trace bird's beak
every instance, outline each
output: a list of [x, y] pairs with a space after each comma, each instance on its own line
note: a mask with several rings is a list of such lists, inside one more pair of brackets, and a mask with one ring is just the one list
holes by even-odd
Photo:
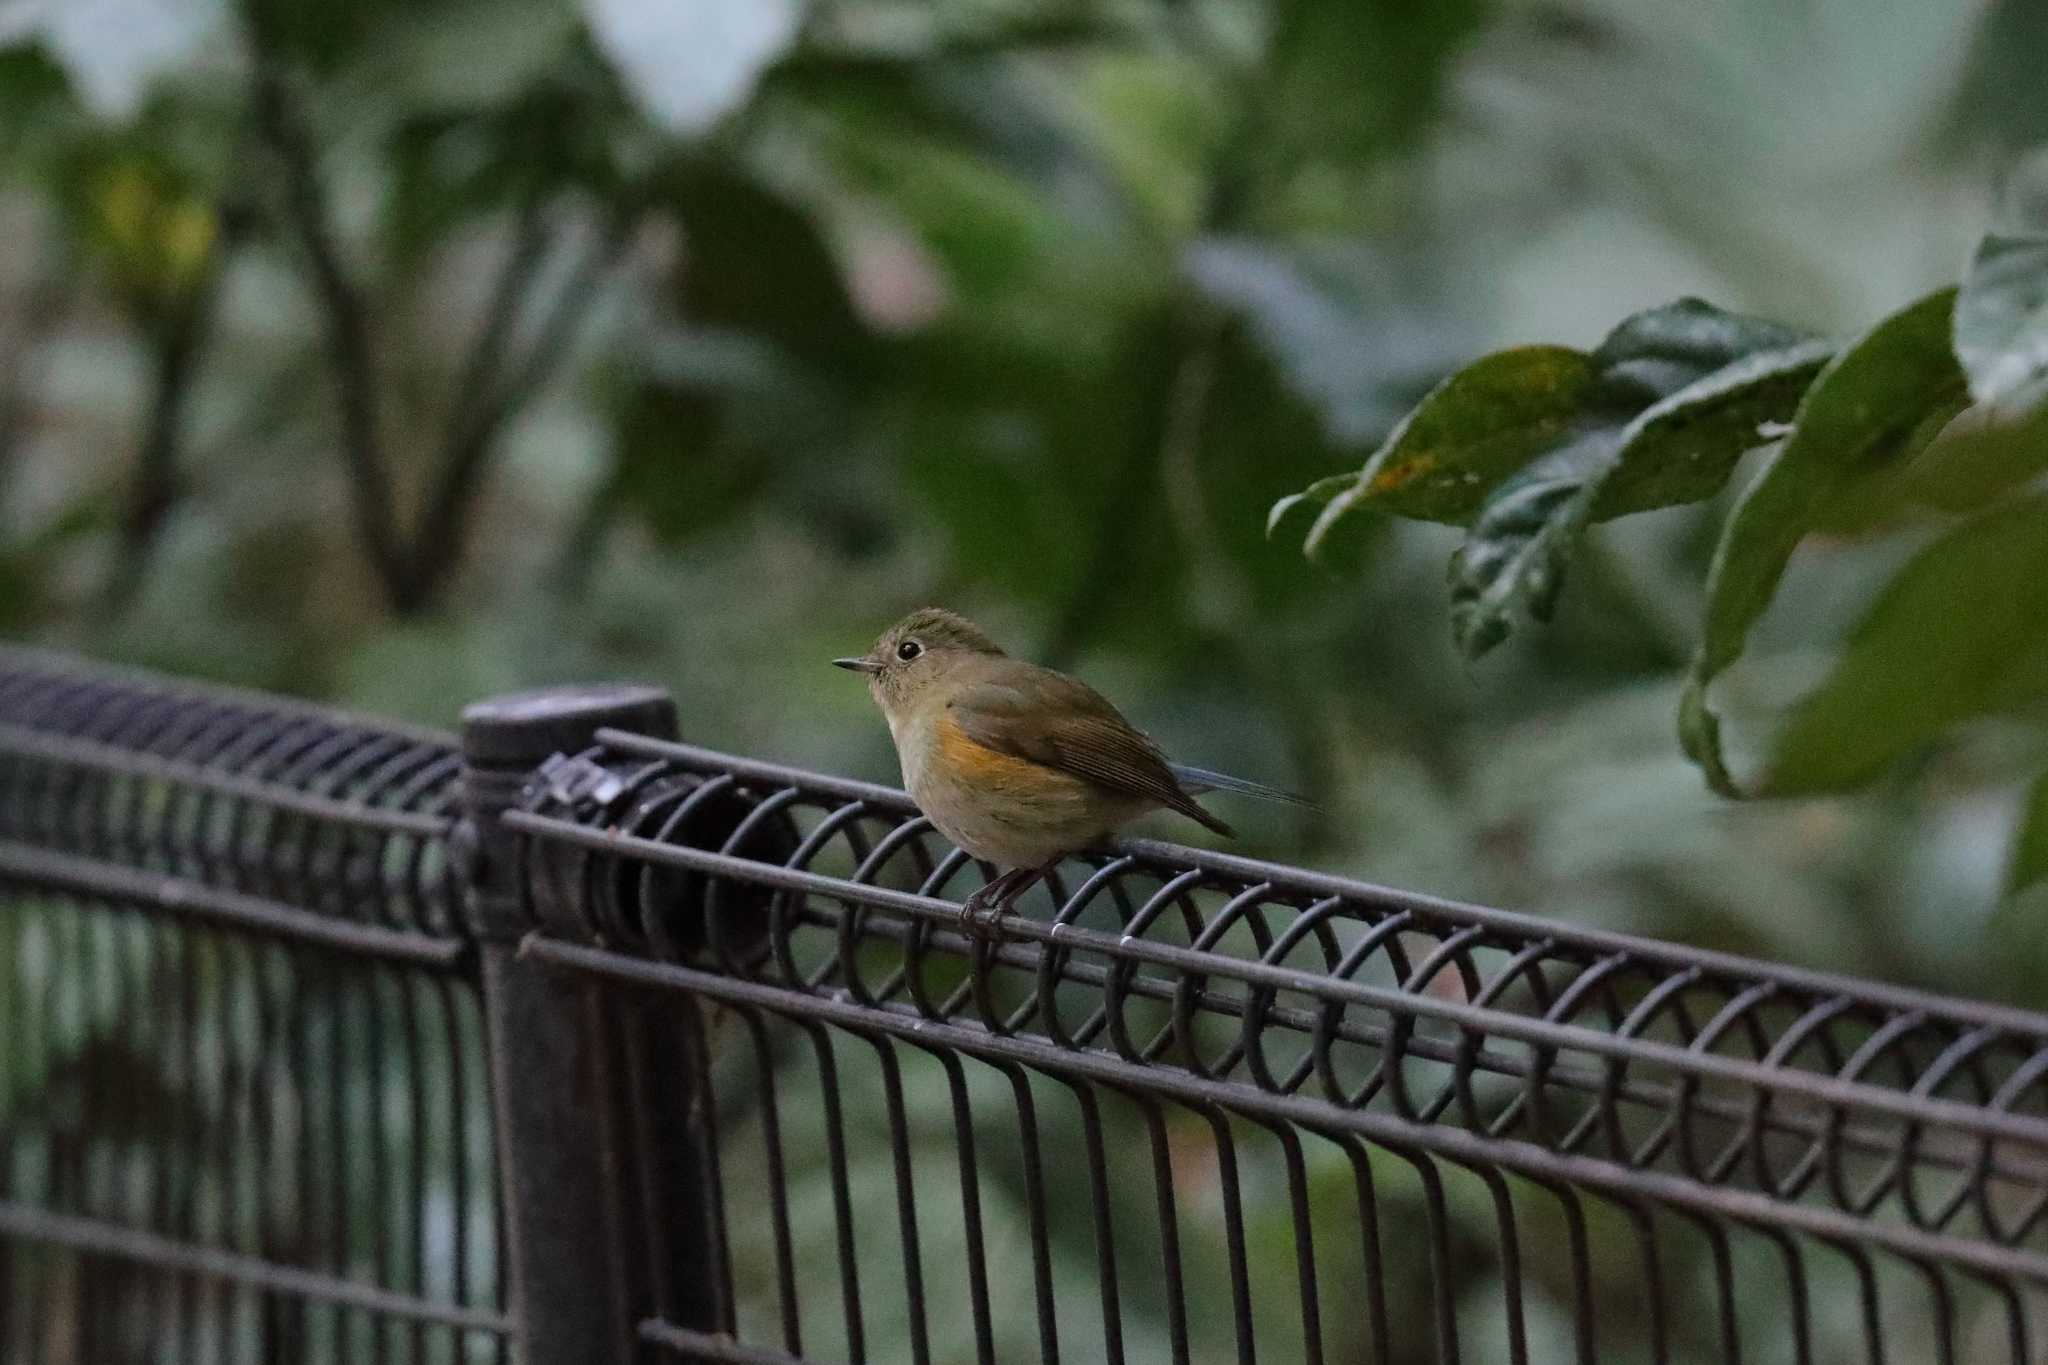
[[880, 671], [880, 665], [867, 657], [846, 657], [833, 660], [834, 665], [841, 668], [862, 673], [872, 674]]

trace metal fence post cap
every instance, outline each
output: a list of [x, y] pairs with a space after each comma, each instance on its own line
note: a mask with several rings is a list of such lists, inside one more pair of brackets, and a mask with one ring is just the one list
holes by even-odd
[[587, 746], [594, 730], [607, 727], [666, 737], [676, 734], [677, 714], [673, 698], [662, 688], [641, 684], [599, 684], [552, 687], [502, 695], [471, 704], [462, 711], [462, 747], [465, 756], [473, 765], [531, 767], [558, 752], [574, 752]]

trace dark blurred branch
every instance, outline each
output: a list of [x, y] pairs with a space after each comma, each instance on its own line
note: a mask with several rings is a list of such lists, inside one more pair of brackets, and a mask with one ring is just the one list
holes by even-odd
[[396, 521], [392, 486], [383, 455], [378, 415], [378, 379], [365, 307], [342, 263], [332, 233], [308, 135], [281, 73], [267, 60], [258, 64], [256, 100], [258, 127], [286, 173], [286, 216], [311, 268], [325, 322], [340, 419], [343, 451], [351, 476], [351, 499], [357, 533], [392, 606], [403, 614], [420, 605]]
[[511, 245], [497, 275], [481, 322], [455, 377], [444, 431], [443, 450], [455, 450], [473, 428], [486, 397], [495, 382], [532, 282], [554, 241], [545, 228], [546, 197], [537, 193], [529, 195], [521, 208]]
[[50, 258], [29, 285], [21, 307], [20, 320], [0, 344], [0, 501], [13, 484], [6, 472], [27, 429], [32, 390], [40, 369], [36, 362], [43, 344], [71, 307], [77, 276], [67, 252], [60, 244], [45, 254]]
[[217, 239], [189, 293], [157, 320], [151, 329], [153, 376], [149, 416], [119, 528], [120, 542], [115, 567], [106, 589], [107, 606], [116, 612], [131, 603], [142, 582], [147, 563], [177, 496], [179, 455], [190, 394], [217, 310], [219, 279], [228, 244]]
[[[547, 382], [570, 350], [602, 286], [630, 242], [640, 220], [638, 208], [620, 208], [556, 295], [523, 359], [498, 365], [494, 380], [478, 377], [476, 383], [488, 395], [472, 403], [466, 426], [452, 432], [428, 499], [409, 565], [409, 576], [422, 601], [430, 599], [460, 556], [481, 480], [504, 424]], [[514, 311], [509, 307], [502, 326], [508, 331]]]

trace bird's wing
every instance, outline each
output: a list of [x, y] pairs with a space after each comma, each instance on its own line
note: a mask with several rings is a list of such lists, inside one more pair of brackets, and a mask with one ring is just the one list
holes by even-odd
[[1234, 831], [1204, 809], [1180, 785], [1159, 748], [1127, 722], [1108, 701], [1083, 683], [1052, 671], [1023, 665], [1032, 671], [1013, 680], [992, 680], [968, 685], [948, 704], [948, 712], [966, 738], [987, 748], [1079, 777], [1114, 792], [1155, 801], [1229, 837]]

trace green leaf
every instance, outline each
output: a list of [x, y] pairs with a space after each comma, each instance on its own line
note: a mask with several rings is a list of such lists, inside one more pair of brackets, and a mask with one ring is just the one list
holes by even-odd
[[1964, 512], [1979, 510], [2048, 469], [2048, 404], [2036, 400], [2019, 412], [1996, 404], [1968, 409], [1947, 423], [1937, 437], [1902, 470], [1902, 495], [1915, 503], [1941, 511]]
[[[1707, 496], [1718, 487], [1743, 452], [1757, 443], [1757, 427], [1787, 415], [1824, 354], [1802, 334], [1774, 323], [1726, 312], [1697, 299], [1683, 299], [1626, 319], [1591, 355], [1562, 346], [1527, 346], [1491, 354], [1448, 377], [1408, 414], [1367, 461], [1354, 486], [1332, 498], [1306, 536], [1304, 550], [1313, 556], [1339, 520], [1368, 505], [1406, 517], [1466, 525], [1513, 474], [1597, 428], [1613, 433], [1620, 471], [1590, 513], [1597, 521]], [[1696, 385], [1702, 385], [1637, 431], [1623, 432], [1650, 407]]]
[[1359, 480], [1359, 474], [1347, 472], [1318, 480], [1302, 491], [1284, 497], [1275, 502], [1269, 511], [1266, 526], [1266, 536], [1272, 537], [1283, 520], [1296, 508], [1302, 506], [1323, 506], [1355, 486]]
[[1794, 549], [1825, 509], [1851, 481], [1906, 450], [1929, 412], [1960, 397], [1964, 381], [1950, 351], [1947, 328], [1955, 291], [1943, 289], [1886, 319], [1847, 347], [1820, 374], [1797, 407], [1793, 431], [1736, 506], [1724, 528], [1710, 570], [1701, 644], [1689, 670], [1680, 711], [1680, 741], [1715, 790], [1731, 797], [1739, 793], [1722, 754], [1718, 722], [1704, 696], [1713, 679], [1740, 656], [1753, 625], [1769, 605]]
[[1538, 621], [1549, 619], [1562, 583], [1563, 568], [1578, 534], [1585, 528], [1592, 490], [1613, 466], [1617, 445], [1612, 433], [1597, 429], [1540, 460], [1502, 486], [1488, 502], [1467, 537], [1451, 558], [1451, 621], [1455, 642], [1468, 657], [1477, 659], [1508, 636], [1513, 603], [1521, 600]]
[[1744, 357], [1792, 347], [1809, 340], [1811, 335], [1772, 321], [1728, 312], [1697, 298], [1687, 297], [1631, 316], [1616, 327], [1593, 354], [1592, 361], [1604, 380], [1605, 397], [1616, 406], [1637, 408], [1667, 396]]
[[1982, 510], [2048, 470], [2048, 405], [2032, 390], [1995, 403], [1943, 405], [1930, 412], [1926, 432], [1918, 428], [1904, 443], [1905, 457], [1889, 463], [1876, 477], [1860, 482], [1826, 513], [1818, 529], [1854, 533], [1895, 524], [1914, 514], [1956, 515]]
[[1803, 341], [1737, 359], [1659, 401], [1633, 422], [1611, 474], [1602, 481], [1590, 515], [1593, 522], [1706, 499], [1722, 488], [1743, 455], [1765, 441], [1764, 430], [1790, 416], [1835, 349], [1825, 341]]
[[1492, 492], [1451, 564], [1452, 627], [1459, 648], [1475, 659], [1507, 637], [1514, 604], [1522, 601], [1537, 620], [1548, 620], [1579, 536], [1592, 521], [1705, 496], [1724, 481], [1743, 452], [1761, 442], [1763, 425], [1785, 417], [1825, 359], [1826, 347], [1780, 327], [1721, 312], [1695, 300], [1682, 301], [1629, 319], [1592, 355], [1594, 399], [1575, 422], [1567, 441]]
[[2005, 505], [1948, 533], [1920, 552], [1888, 586], [1858, 626], [1826, 681], [1798, 707], [1775, 743], [1766, 789], [1773, 795], [1841, 789], [1866, 780], [1964, 720], [2008, 711], [2048, 695], [2048, 576], [2037, 569], [2048, 560], [2048, 496], [2034, 495]]
[[2027, 793], [2015, 831], [2007, 868], [2005, 888], [2008, 896], [2017, 896], [2039, 883], [2048, 880], [2048, 771], [2034, 780]]
[[1981, 238], [1954, 304], [1954, 340], [1956, 353], [1969, 377], [1971, 393], [1981, 402], [1992, 402], [2048, 378], [2048, 152], [2038, 152], [2015, 170], [2002, 199], [1998, 226]]
[[1483, 502], [1485, 493], [1566, 436], [1592, 391], [1597, 377], [1587, 354], [1562, 346], [1527, 346], [1491, 354], [1448, 377], [1401, 421], [1356, 477], [1355, 487], [1332, 499], [1309, 531], [1303, 549], [1313, 557], [1335, 523], [1368, 500], [1384, 510], [1419, 519], [1464, 524]]

